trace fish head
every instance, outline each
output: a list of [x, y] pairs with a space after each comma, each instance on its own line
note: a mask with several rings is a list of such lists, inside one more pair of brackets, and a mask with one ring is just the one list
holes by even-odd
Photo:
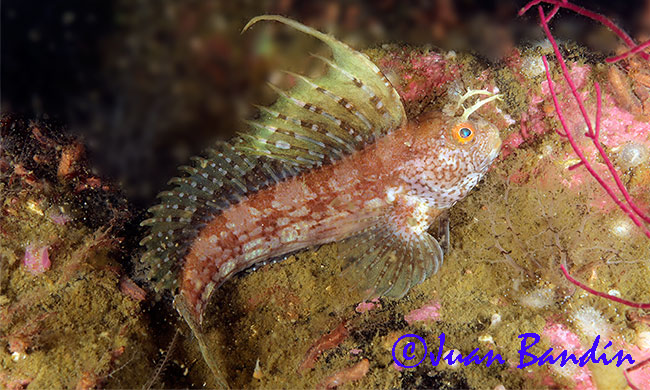
[[459, 159], [469, 159], [465, 162], [473, 172], [485, 172], [499, 154], [502, 143], [498, 128], [492, 123], [477, 115], [472, 119], [452, 119], [447, 121], [447, 133], [448, 142], [444, 143], [450, 150], [458, 150], [459, 154]]
[[452, 117], [438, 114], [424, 117], [418, 121], [415, 136], [417, 145], [413, 150], [413, 154], [403, 167], [400, 176], [409, 194], [421, 198], [431, 207], [442, 209], [448, 208], [466, 196], [470, 191], [479, 182], [498, 155], [502, 144], [497, 126], [476, 114], [472, 118]]

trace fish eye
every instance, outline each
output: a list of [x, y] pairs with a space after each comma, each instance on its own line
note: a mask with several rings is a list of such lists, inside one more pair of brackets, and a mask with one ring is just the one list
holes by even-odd
[[459, 143], [464, 144], [471, 141], [474, 137], [475, 131], [474, 127], [470, 123], [461, 123], [455, 126], [452, 133], [454, 137]]

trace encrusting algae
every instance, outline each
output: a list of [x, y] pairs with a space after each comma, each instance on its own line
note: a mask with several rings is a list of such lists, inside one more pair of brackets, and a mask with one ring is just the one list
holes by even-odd
[[279, 16], [261, 16], [252, 20], [244, 29], [261, 20], [276, 20], [315, 37], [327, 44], [333, 52], [333, 61], [319, 56], [330, 68], [322, 78], [312, 79], [293, 73], [296, 85], [286, 92], [274, 87], [280, 98], [268, 108], [261, 107], [261, 119], [249, 122], [253, 131], [210, 151], [207, 158], [196, 158], [193, 166], [182, 168], [188, 175], [172, 180], [176, 188], [161, 194], [162, 203], [152, 208], [153, 217], [142, 223], [151, 227], [151, 234], [141, 242], [148, 249], [142, 260], [150, 268], [149, 276], [158, 289], [179, 287], [176, 303], [188, 322], [200, 325], [212, 292], [235, 274], [259, 262], [309, 247], [346, 239], [349, 250], [343, 256], [354, 262], [353, 278], [369, 297], [385, 296], [402, 297], [411, 288], [439, 269], [443, 259], [443, 251], [437, 240], [427, 232], [432, 223], [474, 187], [499, 153], [501, 143], [498, 128], [473, 112], [499, 96], [484, 90], [469, 90], [456, 101], [456, 109], [475, 95], [490, 95], [459, 114], [430, 111], [409, 121], [397, 92], [379, 69], [364, 55], [328, 36], [296, 22]]
[[148, 325], [140, 306], [145, 297], [144, 291], [128, 278], [119, 261], [119, 238], [115, 235], [130, 213], [119, 193], [105, 183], [93, 188], [86, 188], [87, 183], [100, 183], [99, 178], [92, 176], [80, 153], [74, 158], [66, 157], [66, 151], [81, 148], [50, 125], [39, 122], [26, 121], [4, 114], [0, 126], [0, 339], [0, 389], [47, 388], [66, 388], [87, 389], [102, 387], [134, 388], [140, 385], [140, 373], [153, 371], [152, 358], [155, 354], [155, 347], [148, 337]]

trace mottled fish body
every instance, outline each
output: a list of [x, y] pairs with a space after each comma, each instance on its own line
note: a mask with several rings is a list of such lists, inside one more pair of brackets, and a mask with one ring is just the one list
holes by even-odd
[[[279, 99], [268, 108], [261, 108], [261, 118], [250, 122], [251, 132], [209, 150], [206, 156], [195, 158], [193, 164], [181, 169], [187, 174], [172, 180], [175, 188], [160, 194], [161, 203], [151, 209], [152, 217], [142, 224], [150, 226], [151, 232], [142, 242], [148, 248], [142, 260], [148, 266], [148, 276], [158, 290], [169, 289], [182, 299], [193, 321], [200, 324], [212, 292], [235, 274], [259, 262], [316, 245], [347, 239], [345, 254], [365, 279], [360, 284], [372, 295], [403, 296], [409, 289], [437, 271], [444, 257], [440, 245], [426, 230], [442, 212], [464, 197], [475, 186], [499, 152], [500, 142], [498, 130], [490, 123], [472, 114], [477, 108], [496, 97], [492, 96], [476, 104], [459, 116], [448, 116], [439, 112], [430, 112], [407, 122], [403, 106], [393, 86], [367, 57], [333, 38], [291, 20], [276, 16], [263, 16], [252, 20], [250, 25], [260, 20], [276, 20], [318, 38], [331, 48], [334, 59], [321, 58], [328, 64], [328, 72], [317, 80], [294, 74], [297, 85], [286, 91], [277, 89]], [[470, 91], [461, 100], [477, 94], [488, 95], [487, 91]]]

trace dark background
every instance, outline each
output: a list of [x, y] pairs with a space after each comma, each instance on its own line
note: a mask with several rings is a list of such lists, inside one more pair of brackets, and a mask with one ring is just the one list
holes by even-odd
[[[176, 172], [176, 167], [217, 140], [244, 128], [241, 119], [254, 113], [249, 104], [269, 98], [261, 88], [269, 76], [269, 72], [285, 59], [305, 55], [280, 50], [257, 30], [240, 36], [240, 30], [252, 16], [267, 13], [279, 13], [333, 34], [359, 49], [387, 43], [418, 45], [429, 44], [447, 49], [468, 50], [495, 64], [514, 46], [531, 45], [543, 38], [535, 10], [520, 18], [516, 13], [525, 2], [505, 1], [400, 1], [396, 0], [356, 1], [296, 1], [288, 0], [232, 1], [197, 0], [177, 1], [142, 0], [106, 1], [73, 0], [65, 1], [6, 0], [1, 3], [1, 110], [59, 123], [82, 138], [96, 173], [120, 182], [130, 200], [139, 207], [150, 205], [155, 195]], [[650, 30], [650, 4], [643, 1], [581, 1], [576, 3], [610, 17], [635, 38], [644, 40]], [[554, 33], [561, 39], [575, 40], [595, 51], [609, 52], [617, 42], [598, 25], [568, 11], [561, 11], [553, 23]]]

